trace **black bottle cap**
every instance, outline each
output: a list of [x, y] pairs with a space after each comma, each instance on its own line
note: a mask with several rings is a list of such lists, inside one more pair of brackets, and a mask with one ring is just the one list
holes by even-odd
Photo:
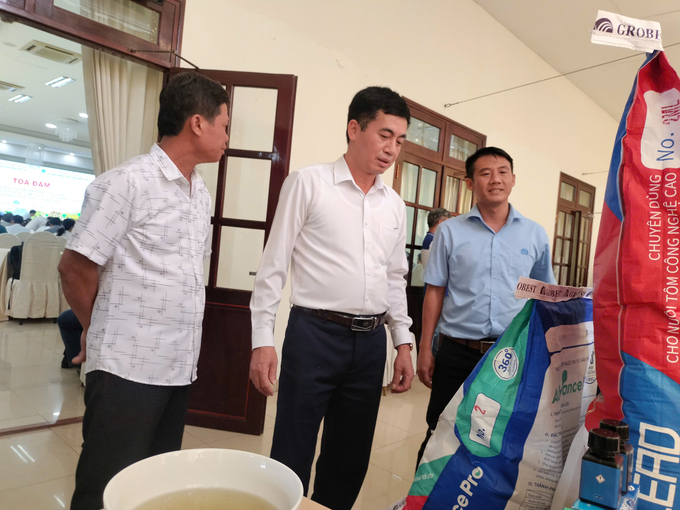
[[604, 419], [600, 421], [600, 428], [603, 429], [609, 430], [616, 433], [620, 436], [622, 442], [626, 442], [629, 438], [629, 426], [624, 422], [619, 420], [613, 419]]
[[588, 447], [592, 449], [595, 453], [604, 454], [609, 454], [613, 455], [618, 453], [620, 448], [620, 437], [617, 433], [601, 428], [594, 428], [589, 432], [588, 443]]

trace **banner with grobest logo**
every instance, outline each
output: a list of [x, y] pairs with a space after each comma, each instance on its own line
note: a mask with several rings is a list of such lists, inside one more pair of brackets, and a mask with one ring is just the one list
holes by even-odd
[[502, 335], [485, 355], [443, 412], [427, 446], [406, 500], [407, 510], [488, 510], [516, 509], [549, 510], [574, 435], [583, 424], [586, 411], [596, 393], [597, 384], [593, 349], [592, 300], [579, 297], [563, 299], [567, 296], [588, 295], [589, 289], [560, 287], [524, 278], [517, 287], [522, 296], [531, 298]]
[[680, 80], [662, 51], [649, 56], [638, 72], [617, 133], [611, 162], [594, 262], [594, 318], [598, 380], [602, 394], [587, 419], [587, 428], [595, 427], [602, 418], [622, 419], [630, 425], [630, 440], [635, 449], [633, 482], [641, 485], [638, 506], [641, 510], [680, 509], [678, 486], [680, 470], [680, 160], [678, 153], [680, 138]]
[[591, 42], [599, 44], [621, 47], [647, 52], [659, 51], [663, 50], [661, 38], [661, 25], [657, 22], [631, 18], [618, 14], [599, 10], [596, 21], [591, 33]]

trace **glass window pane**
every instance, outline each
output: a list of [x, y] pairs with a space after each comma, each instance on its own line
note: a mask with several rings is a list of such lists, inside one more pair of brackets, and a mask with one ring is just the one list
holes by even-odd
[[555, 250], [553, 256], [554, 262], [557, 263], [561, 263], [562, 261], [562, 239], [558, 238], [557, 237], [555, 244]]
[[437, 172], [423, 168], [422, 169], [418, 204], [428, 207], [433, 207], [434, 205], [435, 193], [437, 176]]
[[563, 182], [560, 185], [560, 198], [566, 200], [570, 202], [574, 202], [575, 187], [567, 183]]
[[449, 176], [446, 176], [445, 182], [444, 199], [443, 207], [450, 212], [457, 212], [458, 201], [459, 193], [459, 189], [461, 180], [457, 178]]
[[563, 252], [562, 263], [570, 263], [570, 259], [571, 241], [567, 240], [564, 241]]
[[465, 186], [461, 186], [460, 204], [460, 208], [459, 212], [462, 214], [470, 211], [472, 207], [473, 192], [467, 188], [466, 184]]
[[160, 19], [160, 13], [130, 0], [54, 0], [53, 6], [60, 8], [150, 42], [157, 44]]
[[216, 209], [216, 201], [217, 185], [219, 169], [219, 162], [209, 163], [200, 164], [196, 166], [200, 176], [204, 179], [207, 188], [210, 194], [211, 200], [212, 211], [211, 215], [214, 216]]
[[584, 248], [583, 244], [579, 242], [578, 245], [578, 249], [577, 264], [580, 265], [584, 265], [584, 252], [583, 248]]
[[558, 284], [561, 285], [567, 285], [568, 277], [568, 267], [566, 266], [561, 266], [560, 278]]
[[416, 234], [414, 244], [417, 245], [422, 245], [423, 240], [428, 230], [427, 221], [429, 210], [423, 209], [419, 209], [418, 212], [416, 230]]
[[559, 236], [564, 236], [564, 228], [565, 218], [566, 214], [564, 212], [560, 211], [559, 211], [558, 215], [557, 234]]
[[434, 151], [439, 151], [439, 147], [440, 129], [426, 122], [411, 116], [411, 121], [407, 131], [407, 135], [406, 139], [410, 142], [414, 143]]
[[226, 218], [241, 219], [259, 221], [266, 221], [271, 164], [271, 160], [262, 160], [234, 157], [228, 157], [226, 164], [226, 181], [222, 216]]
[[416, 198], [419, 166], [418, 166], [408, 162], [404, 162], [401, 183], [401, 191], [400, 196], [405, 202], [416, 203]]
[[592, 197], [591, 193], [588, 192], [580, 189], [579, 194], [579, 205], [589, 208], [591, 205], [591, 201]]
[[459, 160], [464, 161], [472, 154], [477, 151], [478, 146], [473, 143], [463, 139], [455, 135], [451, 136], [449, 151], [449, 156], [455, 158]]
[[582, 222], [582, 227], [580, 237], [581, 240], [585, 242], [589, 242], [589, 236], [590, 232], [589, 232], [591, 224], [591, 220], [583, 219]]
[[248, 87], [234, 87], [232, 106], [229, 148], [234, 149], [272, 152], [273, 142], [278, 90]]
[[255, 274], [259, 265], [264, 245], [264, 230], [249, 229], [234, 227], [222, 227], [221, 230], [216, 287], [253, 291]]
[[555, 266], [554, 265], [553, 270], [555, 281], [559, 283], [559, 278], [560, 266]]
[[423, 287], [424, 266], [421, 259], [421, 250], [414, 250], [413, 259], [411, 269], [412, 270], [411, 277], [411, 286], [418, 287]]
[[565, 228], [564, 237], [569, 238], [573, 237], [572, 236], [572, 232], [574, 220], [574, 215], [572, 214], [566, 214], [565, 223]]
[[406, 244], [413, 244], [413, 229], [415, 212], [415, 208], [410, 206], [406, 206], [407, 219], [406, 230], [407, 228], [406, 235]]

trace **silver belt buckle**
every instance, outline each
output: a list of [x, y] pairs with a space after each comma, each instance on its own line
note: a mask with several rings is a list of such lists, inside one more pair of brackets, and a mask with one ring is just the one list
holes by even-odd
[[366, 332], [371, 331], [374, 329], [376, 317], [364, 317], [358, 316], [352, 318], [351, 331]]

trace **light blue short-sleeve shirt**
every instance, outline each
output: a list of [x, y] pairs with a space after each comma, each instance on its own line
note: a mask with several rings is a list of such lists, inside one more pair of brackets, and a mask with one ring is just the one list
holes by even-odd
[[484, 223], [476, 204], [470, 212], [445, 221], [438, 227], [432, 244], [424, 278], [427, 284], [448, 287], [438, 327], [440, 332], [449, 336], [468, 339], [497, 338], [507, 328], [512, 320], [525, 304], [526, 299], [516, 299], [513, 294], [519, 279], [523, 276], [553, 284], [555, 280], [552, 269], [548, 236], [542, 226], [526, 218], [511, 206], [506, 224], [497, 233]]

